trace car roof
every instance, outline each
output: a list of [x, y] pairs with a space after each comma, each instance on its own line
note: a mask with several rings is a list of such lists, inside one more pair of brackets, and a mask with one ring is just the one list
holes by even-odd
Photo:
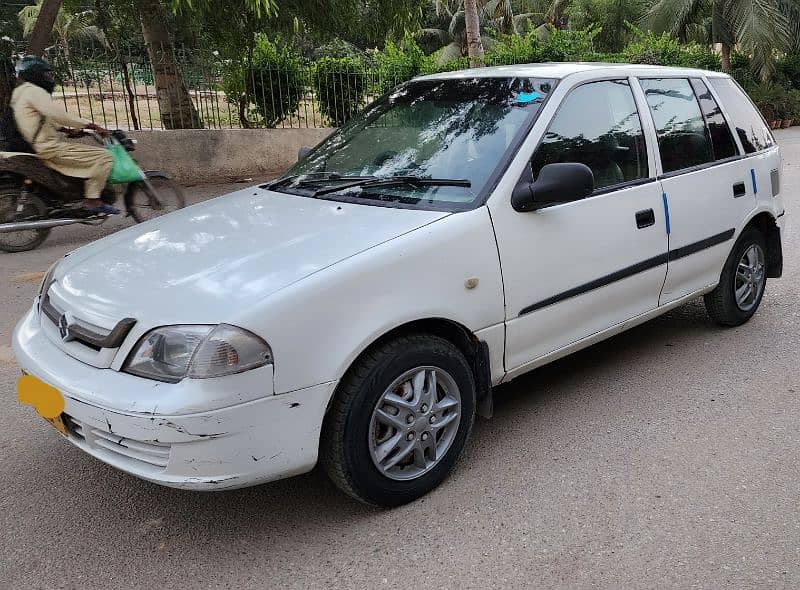
[[697, 69], [623, 63], [571, 62], [551, 62], [483, 67], [452, 71], [416, 77], [415, 80], [434, 80], [457, 79], [484, 77], [529, 77], [561, 79], [573, 74], [585, 72], [593, 72], [599, 77], [610, 75], [618, 75], [624, 71], [625, 75], [644, 76], [662, 75], [667, 76], [690, 76], [727, 77], [727, 74]]

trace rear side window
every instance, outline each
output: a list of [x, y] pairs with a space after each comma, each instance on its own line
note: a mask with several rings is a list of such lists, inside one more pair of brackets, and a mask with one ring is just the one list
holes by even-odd
[[552, 163], [573, 162], [586, 164], [593, 171], [596, 190], [648, 177], [646, 147], [639, 116], [628, 80], [611, 80], [588, 83], [577, 87], [567, 95], [549, 126], [531, 162], [533, 177], [537, 178], [542, 166]]
[[771, 133], [758, 112], [749, 99], [733, 80], [729, 78], [709, 78], [709, 82], [718, 95], [732, 123], [746, 153], [753, 153], [767, 148], [775, 144]]
[[738, 155], [738, 150], [729, 127], [721, 110], [705, 83], [699, 79], [692, 79], [691, 83], [694, 89], [704, 115], [711, 140], [714, 160], [720, 160]]
[[714, 161], [711, 144], [700, 107], [688, 79], [641, 79], [641, 83], [656, 127], [663, 171], [672, 172]]

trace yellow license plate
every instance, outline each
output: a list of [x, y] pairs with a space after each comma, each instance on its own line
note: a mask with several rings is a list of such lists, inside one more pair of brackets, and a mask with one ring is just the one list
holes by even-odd
[[61, 415], [52, 419], [46, 418], [44, 419], [56, 428], [63, 436], [68, 437], [69, 435], [69, 431], [67, 426], [64, 420], [64, 416], [63, 412]]
[[63, 395], [55, 388], [31, 375], [25, 374], [19, 379], [17, 386], [17, 396], [20, 403], [33, 406], [37, 413], [50, 423], [65, 436], [69, 435], [68, 430], [63, 418], [64, 404], [65, 406]]

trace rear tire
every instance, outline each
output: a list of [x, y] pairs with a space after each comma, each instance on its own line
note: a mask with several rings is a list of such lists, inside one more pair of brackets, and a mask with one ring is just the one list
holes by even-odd
[[400, 337], [366, 352], [355, 364], [341, 382], [323, 425], [320, 453], [321, 464], [334, 483], [350, 496], [368, 504], [389, 507], [411, 502], [437, 487], [450, 473], [459, 459], [474, 422], [475, 410], [475, 381], [467, 360], [453, 344], [439, 337], [419, 334]]
[[[0, 187], [0, 223], [10, 223], [27, 219], [41, 217], [47, 213], [47, 206], [40, 198], [32, 194], [26, 195], [23, 211], [18, 212], [17, 207], [21, 194], [21, 188], [13, 186]], [[39, 246], [48, 236], [50, 228], [16, 231], [8, 233], [0, 233], [0, 250], [12, 253], [32, 250]]]
[[707, 314], [720, 326], [734, 327], [746, 323], [756, 312], [762, 299], [766, 284], [766, 242], [762, 233], [755, 228], [749, 226], [742, 233], [733, 248], [724, 266], [718, 286], [704, 297]]

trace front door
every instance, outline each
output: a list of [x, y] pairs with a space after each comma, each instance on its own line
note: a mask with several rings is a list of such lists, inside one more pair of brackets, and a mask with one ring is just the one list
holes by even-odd
[[506, 370], [513, 374], [530, 362], [591, 335], [655, 308], [665, 277], [668, 248], [661, 189], [650, 166], [639, 113], [628, 78], [584, 83], [571, 89], [556, 112], [530, 162], [533, 178], [545, 164], [557, 162], [582, 162], [591, 168], [595, 178], [595, 190], [591, 197], [526, 213], [514, 212], [507, 198], [493, 198], [489, 204], [496, 232], [505, 287], [507, 329]]

